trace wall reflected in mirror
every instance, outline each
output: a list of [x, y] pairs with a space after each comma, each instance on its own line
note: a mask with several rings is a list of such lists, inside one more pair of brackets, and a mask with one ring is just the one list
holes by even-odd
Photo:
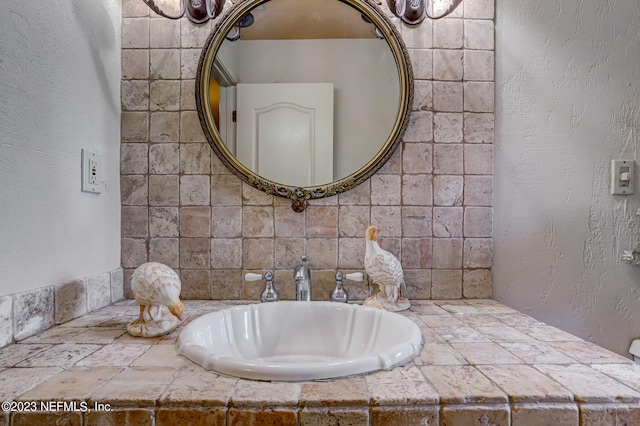
[[217, 129], [229, 153], [250, 170], [266, 179], [289, 186], [303, 187], [327, 184], [347, 177], [369, 163], [389, 140], [400, 111], [400, 78], [392, 50], [375, 26], [356, 9], [337, 0], [271, 0], [251, 9], [253, 21], [250, 25], [232, 28], [219, 48], [211, 69], [210, 102]]

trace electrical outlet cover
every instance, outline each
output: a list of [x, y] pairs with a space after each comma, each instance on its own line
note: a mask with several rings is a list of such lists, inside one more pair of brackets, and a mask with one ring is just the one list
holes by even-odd
[[82, 185], [81, 190], [85, 192], [97, 193], [97, 194], [102, 192], [103, 185], [102, 180], [102, 157], [97, 152], [84, 149], [82, 149]]

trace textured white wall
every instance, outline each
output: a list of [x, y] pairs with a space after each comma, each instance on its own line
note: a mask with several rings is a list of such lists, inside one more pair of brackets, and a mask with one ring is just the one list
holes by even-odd
[[[79, 277], [114, 270], [120, 263], [119, 135], [120, 131], [120, 30], [121, 2], [117, 0], [61, 0], [53, 2], [26, 2], [19, 0], [1, 0], [0, 8], [0, 296]], [[80, 192], [81, 151], [83, 147], [97, 149], [103, 156], [106, 191], [99, 195]]]
[[626, 356], [630, 340], [640, 337], [640, 269], [620, 262], [622, 252], [640, 242], [640, 216], [633, 215], [639, 206], [640, 187], [629, 197], [609, 195], [609, 165], [611, 159], [632, 159], [638, 161], [640, 106], [640, 6], [637, 1], [527, 0], [517, 1], [497, 0], [496, 31], [496, 115], [494, 245], [494, 297], [508, 305]]

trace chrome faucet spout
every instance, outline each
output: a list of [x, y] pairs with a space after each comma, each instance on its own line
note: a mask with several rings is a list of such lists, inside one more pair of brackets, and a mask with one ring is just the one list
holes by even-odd
[[294, 278], [296, 285], [296, 300], [301, 301], [311, 301], [311, 278], [310, 271], [308, 265], [308, 259], [306, 255], [302, 255], [301, 258], [302, 263], [295, 268], [294, 273]]

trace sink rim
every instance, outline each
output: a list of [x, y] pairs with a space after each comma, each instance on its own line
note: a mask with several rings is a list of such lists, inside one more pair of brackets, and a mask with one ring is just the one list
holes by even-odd
[[[280, 301], [270, 303], [238, 305], [202, 315], [192, 321], [183, 328], [176, 342], [178, 353], [206, 369], [239, 378], [269, 381], [300, 381], [332, 379], [391, 369], [409, 361], [419, 354], [423, 344], [421, 331], [413, 321], [399, 314], [372, 307], [324, 301]], [[355, 338], [363, 339], [366, 335], [356, 333], [376, 332], [374, 339], [365, 339], [369, 347], [378, 348], [386, 341], [381, 341], [380, 326], [382, 320], [383, 330], [396, 326], [401, 326], [401, 333], [385, 333], [388, 340], [403, 338], [371, 353], [365, 353], [347, 357], [341, 356], [331, 357], [326, 354], [305, 354], [283, 355], [290, 360], [280, 359], [277, 363], [264, 357], [246, 357], [241, 348], [233, 347], [236, 343], [248, 345], [249, 350], [258, 352], [264, 348], [250, 346], [264, 336], [259, 327], [275, 318], [267, 315], [283, 317], [294, 315], [308, 316], [315, 319], [314, 315], [346, 315], [348, 323], [360, 327], [348, 336], [337, 336], [334, 342], [338, 346], [341, 338], [346, 339], [349, 348], [353, 347], [359, 350], [364, 345], [350, 342]], [[233, 317], [242, 319], [244, 334], [238, 342], [232, 328]], [[213, 336], [216, 332], [222, 342], [213, 342]], [[371, 329], [367, 329], [367, 319], [373, 318]], [[248, 332], [252, 327], [256, 327], [253, 333]], [[212, 346], [207, 346], [207, 338]], [[277, 341], [282, 336], [275, 336]], [[212, 348], [219, 343], [220, 347]]]

